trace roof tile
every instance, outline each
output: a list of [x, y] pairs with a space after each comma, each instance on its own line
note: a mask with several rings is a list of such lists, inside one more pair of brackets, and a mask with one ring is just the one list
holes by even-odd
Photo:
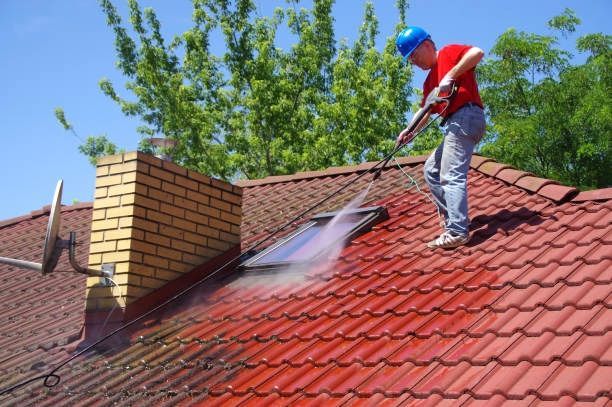
[[583, 191], [577, 194], [571, 201], [577, 202], [594, 201], [600, 200], [604, 201], [612, 199], [612, 186], [611, 188], [607, 188], [585, 191]]
[[485, 161], [477, 167], [478, 171], [493, 177], [497, 176], [500, 171], [508, 168], [512, 168], [511, 166], [495, 162], [496, 161], [488, 160], [490, 161]]
[[475, 154], [473, 154], [471, 160], [470, 164], [471, 168], [475, 169], [479, 169], [482, 165], [488, 162], [492, 162], [493, 160], [489, 158], [485, 157]]
[[524, 176], [517, 180], [515, 183], [516, 186], [523, 188], [531, 192], [538, 192], [543, 186], [553, 184], [558, 184], [554, 181], [542, 178], [531, 176]]
[[498, 178], [510, 184], [514, 184], [521, 178], [532, 174], [511, 168], [507, 168], [500, 171], [496, 176]]
[[570, 199], [578, 193], [578, 191], [576, 188], [553, 184], [549, 184], [542, 187], [538, 192], [540, 194], [545, 197], [553, 200], [557, 202], [561, 202]]

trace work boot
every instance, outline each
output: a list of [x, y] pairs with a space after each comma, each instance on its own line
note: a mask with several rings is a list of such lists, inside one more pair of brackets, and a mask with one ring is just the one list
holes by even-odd
[[441, 248], [447, 249], [454, 248], [464, 245], [469, 242], [470, 238], [469, 234], [467, 235], [455, 235], [448, 231], [446, 231], [437, 238], [427, 243], [427, 247], [432, 249]]

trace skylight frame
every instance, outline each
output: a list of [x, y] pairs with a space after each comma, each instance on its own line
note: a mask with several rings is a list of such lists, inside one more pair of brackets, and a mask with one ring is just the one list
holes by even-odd
[[[306, 232], [311, 228], [317, 225], [324, 225], [341, 212], [339, 211], [333, 211], [315, 215], [311, 219], [289, 235], [263, 250], [247, 260], [240, 265], [240, 269], [244, 271], [271, 271], [285, 269], [291, 266], [305, 266], [319, 259], [328, 253], [325, 249], [313, 257], [304, 261], [281, 261], [262, 263], [258, 263], [259, 260], [290, 242], [301, 234]], [[356, 237], [369, 231], [376, 224], [389, 218], [386, 208], [383, 206], [371, 206], [369, 207], [356, 208], [345, 213], [347, 215], [363, 215], [363, 218], [358, 221], [346, 234], [340, 236], [330, 243], [330, 247], [341, 241], [348, 242]]]

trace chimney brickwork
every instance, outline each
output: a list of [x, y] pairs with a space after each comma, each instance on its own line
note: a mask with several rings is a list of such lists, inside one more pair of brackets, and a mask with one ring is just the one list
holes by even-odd
[[119, 287], [100, 287], [100, 278], [89, 277], [87, 283], [87, 311], [108, 310], [117, 304], [123, 308], [140, 298], [240, 243], [241, 202], [242, 196], [241, 188], [181, 167], [173, 163], [139, 152], [131, 152], [99, 158], [97, 167], [89, 261], [89, 267], [99, 269], [103, 263], [115, 263], [115, 274], [113, 279]]

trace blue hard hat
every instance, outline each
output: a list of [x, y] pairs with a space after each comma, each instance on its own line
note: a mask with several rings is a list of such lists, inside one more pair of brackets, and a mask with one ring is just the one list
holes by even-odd
[[427, 32], [421, 28], [416, 26], [409, 26], [400, 32], [396, 39], [396, 46], [398, 50], [402, 56], [405, 61], [419, 45], [424, 41], [431, 38]]

